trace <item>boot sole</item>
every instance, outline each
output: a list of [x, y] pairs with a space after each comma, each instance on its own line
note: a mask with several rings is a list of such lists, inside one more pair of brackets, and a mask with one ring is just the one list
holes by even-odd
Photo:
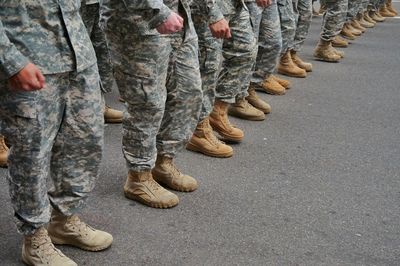
[[3, 168], [8, 168], [8, 163], [6, 162], [0, 162], [0, 167]]
[[[285, 90], [281, 92], [277, 92], [272, 90], [267, 89], [260, 87], [262, 88], [258, 88], [255, 90], [259, 91], [267, 93], [267, 94], [280, 96], [285, 95], [286, 91], [284, 91], [290, 88], [289, 86], [289, 88], [285, 88]], [[284, 87], [283, 85], [280, 86]]]
[[315, 59], [319, 61], [322, 61], [332, 63], [338, 63], [340, 60], [341, 59], [337, 60], [333, 60], [320, 57], [318, 57], [314, 55]]
[[284, 75], [291, 77], [300, 78], [305, 78], [308, 76], [306, 75], [302, 75], [300, 74], [296, 75], [298, 74], [294, 74], [283, 72], [278, 70], [278, 73]]
[[176, 187], [170, 186], [170, 185], [166, 183], [159, 179], [156, 179], [154, 175], [153, 176], [153, 177], [155, 180], [156, 181], [161, 185], [170, 189], [175, 190], [173, 191], [184, 192], [188, 193], [190, 192], [194, 192], [199, 187], [191, 188], [185, 188], [187, 189]]
[[201, 153], [208, 156], [219, 158], [228, 158], [233, 156], [233, 151], [228, 153], [216, 153], [205, 151], [202, 149], [194, 145], [189, 142], [186, 146], [186, 150], [187, 149], [191, 151]]
[[218, 127], [212, 125], [212, 123], [210, 123], [212, 128], [213, 128], [213, 130], [217, 132], [219, 134], [223, 141], [233, 142], [234, 143], [238, 143], [242, 141], [244, 137], [245, 136], [238, 138], [240, 137], [236, 138], [232, 136], [228, 135], [227, 135], [221, 132]]
[[105, 123], [110, 123], [111, 124], [118, 123], [122, 123], [122, 119], [105, 119]]
[[244, 115], [228, 112], [229, 115], [245, 120], [254, 121], [264, 121], [265, 119], [265, 114], [264, 116], [254, 117], [249, 117]]
[[347, 45], [338, 45], [332, 44], [333, 47], [338, 48], [346, 48], [349, 46]]
[[177, 205], [178, 205], [179, 201], [175, 204], [171, 203], [172, 204], [168, 204], [152, 203], [147, 201], [142, 199], [143, 198], [138, 197], [134, 195], [132, 195], [126, 192], [124, 192], [125, 197], [131, 200], [133, 200], [138, 202], [144, 205], [154, 208], [162, 209], [166, 209], [174, 207]]
[[112, 241], [110, 244], [102, 246], [93, 247], [77, 244], [75, 244], [69, 243], [61, 239], [54, 236], [51, 236], [49, 233], [49, 237], [50, 237], [53, 244], [58, 245], [65, 245], [69, 246], [76, 247], [83, 250], [88, 251], [96, 252], [108, 249], [112, 245]]

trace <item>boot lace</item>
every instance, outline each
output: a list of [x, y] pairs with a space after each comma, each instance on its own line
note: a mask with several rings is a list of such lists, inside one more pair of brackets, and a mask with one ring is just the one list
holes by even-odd
[[40, 234], [40, 235], [32, 237], [32, 247], [37, 248], [40, 254], [43, 255], [41, 259], [45, 261], [48, 264], [50, 260], [51, 262], [51, 257], [58, 256], [59, 256], [63, 257], [64, 255], [57, 249], [55, 247], [48, 236], [44, 234]]
[[1, 154], [2, 152], [6, 152], [8, 151], [8, 147], [6, 145], [3, 137], [1, 138], [0, 139], [0, 150]]
[[83, 236], [87, 237], [89, 235], [89, 231], [95, 231], [95, 229], [80, 220], [78, 216], [74, 215], [73, 215], [69, 217], [67, 221], [67, 224], [70, 230], [71, 230], [78, 233], [81, 237]]

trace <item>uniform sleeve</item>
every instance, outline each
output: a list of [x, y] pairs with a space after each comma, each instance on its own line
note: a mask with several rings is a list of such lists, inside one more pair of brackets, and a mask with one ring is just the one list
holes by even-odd
[[15, 46], [11, 43], [6, 34], [2, 23], [0, 20], [0, 72], [4, 73], [7, 78], [9, 78], [17, 73], [29, 63], [28, 58], [21, 54]]
[[149, 11], [153, 13], [152, 17], [148, 20], [149, 26], [149, 28], [153, 29], [157, 27], [163, 23], [170, 15], [172, 11], [164, 4], [162, 0], [129, 0], [124, 2], [127, 5], [128, 9], [135, 13], [143, 11]]
[[212, 24], [217, 22], [223, 19], [224, 17], [220, 9], [215, 0], [206, 0], [207, 2], [207, 7], [209, 20], [209, 24]]

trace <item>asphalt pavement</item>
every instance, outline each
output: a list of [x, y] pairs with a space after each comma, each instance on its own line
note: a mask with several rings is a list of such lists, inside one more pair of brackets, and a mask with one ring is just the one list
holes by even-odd
[[[198, 179], [200, 186], [194, 193], [178, 193], [181, 202], [177, 207], [167, 210], [153, 209], [124, 198], [122, 189], [127, 172], [121, 152], [121, 125], [107, 125], [105, 131], [105, 146], [101, 172], [95, 189], [81, 217], [91, 225], [111, 232], [114, 236], [114, 245], [104, 252], [90, 253], [67, 247], [60, 248], [80, 265], [290, 265], [400, 265], [400, 18], [392, 18], [370, 30], [344, 50], [345, 58], [338, 64], [313, 61], [312, 52], [317, 42], [321, 21], [320, 17], [315, 17], [301, 57], [313, 62], [314, 70], [306, 79], [290, 79], [294, 85], [285, 96], [261, 95], [272, 105], [273, 111], [264, 122], [250, 122], [232, 118], [233, 122], [246, 131], [243, 143], [234, 146], [234, 156], [229, 159], [217, 159], [186, 151], [176, 160], [182, 171]], [[0, 173], [0, 201], [3, 206], [0, 213], [0, 266], [20, 265], [21, 239], [14, 226], [6, 178], [7, 171], [3, 169]], [[117, 92], [107, 96], [110, 105], [122, 109], [123, 105], [117, 101]], [[400, 11], [400, 2], [394, 4]]]

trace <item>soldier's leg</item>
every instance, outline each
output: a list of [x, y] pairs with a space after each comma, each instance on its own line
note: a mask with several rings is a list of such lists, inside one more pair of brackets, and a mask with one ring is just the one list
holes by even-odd
[[282, 48], [282, 39], [280, 21], [276, 0], [274, 0], [270, 7], [264, 9], [262, 13], [262, 18], [260, 24], [260, 28], [258, 42], [258, 52], [256, 62], [255, 70], [253, 73], [251, 81], [255, 86], [268, 93], [281, 95], [285, 93], [285, 88], [274, 79], [273, 72], [274, 74]]
[[296, 16], [295, 12], [293, 8], [293, 4], [292, 0], [278, 0], [278, 9], [280, 17], [282, 36], [282, 48], [281, 55], [278, 67], [278, 73], [289, 76], [302, 78], [306, 77], [306, 71], [295, 64], [292, 60], [290, 52], [290, 49], [293, 48], [293, 41], [295, 36], [296, 30]]
[[338, 62], [341, 58], [341, 57], [332, 46], [332, 42], [336, 36], [340, 33], [343, 27], [346, 13], [347, 15], [348, 1], [346, 0], [341, 0], [337, 1], [329, 0], [326, 2], [327, 6], [327, 10], [324, 15], [322, 25], [322, 29], [319, 42], [314, 52], [314, 57], [319, 60], [323, 61], [332, 62]]
[[3, 134], [10, 141], [11, 147], [9, 155], [9, 190], [19, 231], [26, 235], [32, 234], [39, 228], [44, 226], [50, 219], [50, 206], [48, 197], [47, 180], [49, 169], [52, 146], [58, 130], [61, 124], [64, 107], [62, 100], [61, 92], [67, 90], [68, 73], [56, 75], [46, 75], [46, 88], [33, 92], [17, 92], [9, 91], [6, 83], [1, 84], [3, 94], [0, 99], [1, 105], [0, 109], [1, 117], [0, 121]]
[[293, 1], [293, 5], [295, 5], [297, 12], [297, 24], [296, 29], [293, 46], [291, 50], [291, 56], [294, 63], [299, 67], [309, 72], [313, 71], [312, 70], [312, 64], [305, 62], [300, 58], [298, 54], [301, 49], [308, 34], [311, 23], [312, 17], [312, 0], [296, 0], [298, 1]]
[[[62, 93], [61, 101], [64, 103], [60, 125], [53, 145], [50, 166], [50, 176], [53, 182], [48, 194], [53, 209], [51, 220], [48, 227], [48, 234], [54, 244], [69, 245], [91, 251], [98, 251], [108, 248], [113, 240], [112, 236], [105, 232], [92, 228], [87, 231], [88, 227], [76, 214], [85, 204], [86, 199], [94, 187], [94, 183], [98, 175], [102, 155], [104, 122], [102, 112], [102, 105], [97, 66], [95, 65], [82, 71], [69, 73], [67, 87]], [[86, 229], [86, 236], [82, 236], [82, 231]]]
[[114, 68], [117, 83], [121, 96], [125, 100], [127, 109], [123, 119], [123, 129], [122, 148], [129, 172], [124, 189], [126, 197], [140, 202], [149, 206], [159, 208], [166, 208], [175, 206], [179, 201], [177, 196], [161, 187], [153, 178], [151, 171], [154, 168], [157, 154], [156, 143], [156, 138], [159, 131], [164, 112], [167, 95], [165, 87], [169, 57], [171, 50], [168, 40], [157, 35], [148, 35], [124, 34], [130, 30], [128, 24], [115, 28], [111, 23], [107, 31], [107, 37], [110, 41]]
[[265, 120], [265, 114], [261, 111], [249, 104], [245, 98], [249, 95], [248, 90], [253, 67], [255, 63], [257, 52], [257, 44], [249, 11], [242, 7], [237, 9], [236, 13], [229, 18], [229, 24], [231, 29], [232, 39], [224, 40], [223, 49], [223, 53], [224, 59], [217, 87], [217, 99], [225, 102], [229, 102], [233, 101], [234, 103], [229, 109], [229, 114], [235, 116], [245, 119], [252, 120]]
[[49, 192], [50, 202], [55, 209], [66, 216], [71, 215], [81, 208], [89, 194], [93, 189], [95, 180], [98, 175], [99, 166], [101, 161], [103, 138], [103, 117], [101, 113], [102, 108], [101, 103], [101, 94], [99, 88], [97, 66], [95, 66], [78, 73], [73, 72], [69, 74], [68, 83], [68, 90], [64, 92], [62, 100], [65, 104], [62, 121], [53, 145], [50, 170], [50, 175], [53, 180], [53, 186]]
[[300, 51], [308, 34], [311, 23], [312, 17], [312, 2], [309, 0], [298, 0], [297, 3], [298, 17], [297, 21], [297, 25], [294, 39], [293, 50], [297, 52]]
[[186, 148], [193, 151], [202, 153], [209, 156], [226, 158], [233, 155], [233, 149], [229, 146], [218, 140], [214, 134], [209, 122], [209, 116], [213, 108], [215, 97], [215, 91], [222, 55], [222, 40], [213, 37], [209, 28], [209, 22], [206, 16], [197, 15], [193, 15], [194, 26], [198, 35], [199, 55], [199, 64], [201, 76], [203, 96], [199, 122]]
[[172, 52], [170, 56], [167, 81], [166, 87], [167, 91], [167, 99], [164, 113], [159, 132], [157, 136], [157, 147], [158, 153], [155, 167], [152, 172], [155, 180], [164, 185], [172, 189], [185, 192], [194, 191], [198, 186], [197, 181], [192, 177], [181, 173], [175, 165], [174, 159], [179, 151], [185, 146], [198, 122], [202, 101], [201, 79], [198, 58], [198, 41], [193, 27], [185, 32], [186, 39], [181, 35], [172, 36], [168, 38], [172, 48]]

